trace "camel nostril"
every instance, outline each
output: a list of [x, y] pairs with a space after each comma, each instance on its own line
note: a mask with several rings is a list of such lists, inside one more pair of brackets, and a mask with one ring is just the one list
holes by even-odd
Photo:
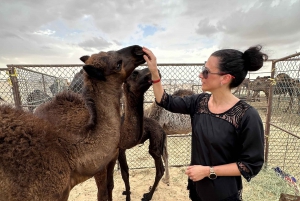
[[136, 52], [136, 55], [139, 56], [143, 56], [145, 54], [142, 52]]
[[143, 56], [145, 54], [143, 50], [141, 48], [137, 48], [134, 50], [134, 54], [138, 56]]

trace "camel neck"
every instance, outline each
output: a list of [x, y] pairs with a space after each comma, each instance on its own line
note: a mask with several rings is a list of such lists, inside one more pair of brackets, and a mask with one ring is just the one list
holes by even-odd
[[124, 122], [122, 123], [121, 130], [120, 142], [119, 147], [123, 149], [128, 149], [136, 145], [141, 139], [143, 132], [143, 119], [144, 113], [143, 109], [144, 99], [143, 95], [139, 97], [131, 93], [125, 93], [125, 107]]

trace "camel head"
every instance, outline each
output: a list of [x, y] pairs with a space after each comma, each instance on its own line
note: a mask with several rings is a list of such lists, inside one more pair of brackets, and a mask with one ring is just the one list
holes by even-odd
[[295, 86], [297, 86], [296, 80], [295, 80], [292, 78], [287, 74], [283, 73], [279, 73], [275, 78], [276, 83], [274, 91], [274, 94], [285, 94], [287, 93], [292, 94], [295, 90], [296, 89]]
[[132, 72], [136, 67], [146, 62], [143, 57], [145, 53], [142, 51], [142, 47], [138, 46], [139, 45], [134, 45], [115, 51], [101, 52], [97, 54], [93, 54], [92, 56], [83, 56], [79, 59], [86, 64], [82, 67], [90, 78], [98, 80], [105, 81], [109, 78], [112, 77], [115, 82], [121, 83], [125, 81], [126, 79]]
[[256, 76], [258, 77], [254, 80], [249, 82], [249, 88], [253, 90], [259, 91], [259, 90], [263, 91], [269, 88], [271, 83], [270, 78], [269, 80], [270, 76], [263, 76], [265, 77]]
[[[152, 84], [151, 74], [148, 68], [145, 68], [141, 70], [134, 70], [131, 74], [126, 80], [123, 85], [124, 93], [128, 93], [131, 92], [137, 96], [141, 96], [142, 95], [149, 89]], [[161, 74], [159, 72], [159, 74], [161, 78]]]

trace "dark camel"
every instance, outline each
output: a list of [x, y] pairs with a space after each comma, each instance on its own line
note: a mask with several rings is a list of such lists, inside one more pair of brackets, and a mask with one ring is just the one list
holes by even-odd
[[[125, 184], [125, 190], [123, 193], [126, 197], [127, 201], [131, 200], [130, 195], [129, 170], [126, 158], [126, 149], [129, 149], [139, 144], [143, 144], [146, 140], [150, 139], [149, 152], [155, 161], [156, 173], [155, 180], [150, 192], [144, 194], [142, 200], [151, 200], [154, 192], [159, 182], [163, 176], [165, 170], [162, 159], [164, 160], [166, 168], [166, 173], [165, 182], [169, 184], [168, 159], [166, 142], [166, 135], [164, 131], [157, 121], [143, 116], [144, 93], [148, 90], [152, 83], [151, 79], [151, 75], [148, 68], [141, 70], [135, 70], [128, 79], [124, 82], [123, 89], [125, 101], [125, 115], [122, 117], [123, 121], [121, 129], [121, 134], [120, 147], [118, 159], [120, 165], [122, 178]], [[112, 161], [110, 166], [111, 170], [106, 169], [107, 173], [104, 170], [95, 175], [95, 179], [98, 189], [98, 201], [112, 200], [113, 180], [113, 166], [117, 161]], [[103, 181], [106, 177], [107, 174], [107, 186]]]
[[0, 121], [1, 125], [0, 134], [0, 201], [31, 200], [52, 200], [67, 201], [71, 189], [76, 185], [92, 177], [104, 167], [117, 155], [120, 136], [121, 121], [120, 116], [120, 97], [122, 84], [135, 68], [144, 62], [142, 48], [138, 46], [132, 46], [117, 51], [103, 52], [90, 56], [85, 56], [80, 59], [84, 62], [84, 91], [82, 96], [74, 93], [62, 93], [43, 105], [36, 113], [39, 117], [27, 112], [15, 109], [9, 106], [0, 106]]

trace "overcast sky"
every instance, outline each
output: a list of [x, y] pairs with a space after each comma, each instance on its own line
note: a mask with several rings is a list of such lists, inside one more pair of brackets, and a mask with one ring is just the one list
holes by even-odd
[[71, 0], [0, 0], [0, 68], [4, 68], [6, 64], [81, 64], [80, 57], [84, 55], [89, 55], [101, 51], [114, 50], [135, 44], [148, 47], [154, 52], [157, 57], [158, 63], [197, 63], [204, 62], [213, 51], [224, 48], [234, 48], [243, 51], [252, 45], [261, 44], [270, 58], [280, 58], [300, 51], [300, 0], [265, 0], [261, 1], [255, 0], [153, 0], [149, 1], [129, 0], [101, 0], [93, 1]]

